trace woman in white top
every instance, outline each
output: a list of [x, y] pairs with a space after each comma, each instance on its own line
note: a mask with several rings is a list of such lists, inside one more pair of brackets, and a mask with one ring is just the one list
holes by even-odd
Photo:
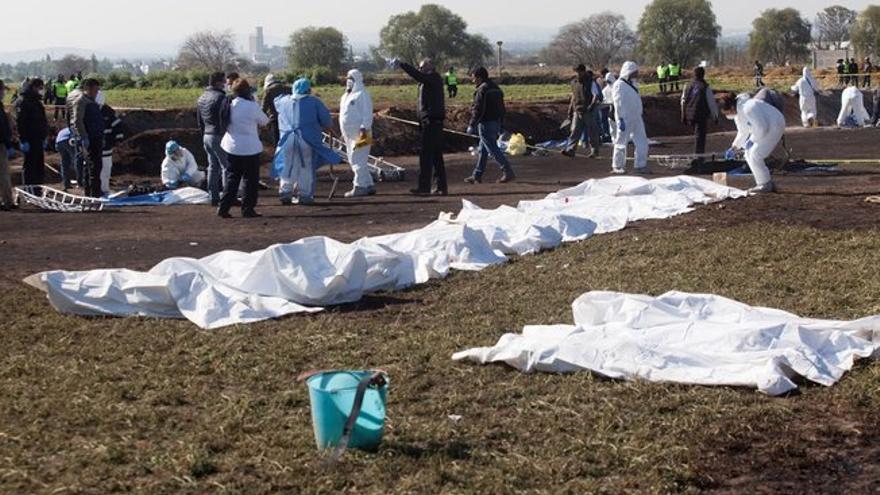
[[260, 161], [263, 145], [259, 137], [259, 127], [269, 124], [269, 118], [254, 100], [253, 93], [247, 80], [240, 78], [233, 83], [232, 92], [235, 97], [229, 105], [227, 130], [221, 142], [221, 147], [228, 155], [229, 166], [227, 179], [217, 215], [223, 218], [231, 218], [229, 211], [235, 202], [240, 183], [244, 182], [244, 196], [242, 200], [242, 217], [252, 218], [261, 216], [254, 209], [257, 203]]

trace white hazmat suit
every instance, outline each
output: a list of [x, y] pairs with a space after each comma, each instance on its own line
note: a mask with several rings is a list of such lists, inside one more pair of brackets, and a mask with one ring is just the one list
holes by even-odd
[[347, 81], [347, 87], [341, 98], [340, 105], [340, 124], [341, 134], [345, 142], [348, 160], [354, 174], [354, 182], [355, 192], [359, 189], [363, 191], [371, 190], [375, 187], [368, 164], [371, 145], [366, 144], [356, 148], [356, 144], [363, 133], [368, 135], [372, 132], [373, 114], [373, 103], [365, 87], [362, 73], [357, 68], [348, 72]]
[[779, 110], [770, 104], [762, 100], [752, 98], [747, 94], [742, 94], [737, 97], [737, 112], [735, 118], [738, 133], [733, 143], [733, 148], [745, 149], [745, 158], [759, 188], [771, 184], [771, 178], [769, 170], [765, 163], [765, 159], [773, 152], [783, 136], [785, 129], [785, 118]]
[[648, 141], [643, 119], [643, 107], [639, 91], [631, 79], [638, 70], [638, 66], [633, 61], [627, 61], [622, 66], [619, 79], [615, 82], [612, 88], [612, 102], [614, 106], [616, 127], [618, 131], [613, 141], [614, 145], [613, 161], [612, 165], [614, 173], [623, 173], [625, 169], [627, 145], [631, 140], [635, 148], [635, 169], [644, 173], [647, 169]]
[[166, 155], [161, 167], [161, 178], [163, 185], [170, 189], [187, 185], [197, 187], [205, 180], [205, 174], [198, 169], [197, 163], [191, 152], [185, 148], [182, 147], [171, 156]]
[[851, 116], [853, 117], [857, 126], [860, 127], [869, 126], [871, 119], [864, 105], [864, 100], [862, 92], [855, 86], [849, 86], [843, 90], [841, 97], [841, 110], [837, 120], [838, 126], [842, 126], [847, 125], [847, 119]]
[[805, 66], [802, 77], [790, 88], [799, 95], [799, 104], [801, 112], [802, 125], [805, 127], [811, 127], [812, 123], [818, 124], [817, 115], [817, 105], [816, 96], [819, 90], [818, 84], [809, 68]]

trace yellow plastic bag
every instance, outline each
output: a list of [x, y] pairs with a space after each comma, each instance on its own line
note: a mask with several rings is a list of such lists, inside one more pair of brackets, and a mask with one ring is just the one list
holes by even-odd
[[367, 132], [360, 135], [359, 137], [355, 142], [354, 148], [357, 149], [373, 144], [373, 141], [371, 132]]
[[512, 156], [522, 156], [527, 153], [527, 149], [525, 137], [520, 133], [514, 133], [511, 137], [508, 143], [507, 152]]

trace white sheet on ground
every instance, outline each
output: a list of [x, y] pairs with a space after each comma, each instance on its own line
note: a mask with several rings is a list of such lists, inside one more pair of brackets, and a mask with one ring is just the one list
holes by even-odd
[[648, 180], [638, 177], [618, 177], [586, 181], [578, 186], [555, 193], [540, 201], [523, 201], [515, 208], [505, 206], [492, 210], [483, 210], [466, 200], [457, 218], [447, 214], [427, 226], [410, 232], [365, 238], [347, 245], [325, 237], [312, 237], [250, 253], [226, 251], [200, 259], [169, 258], [145, 273], [126, 270], [96, 270], [84, 272], [51, 271], [30, 276], [24, 281], [47, 292], [51, 304], [61, 312], [86, 315], [185, 317], [205, 329], [257, 321], [299, 312], [316, 311], [323, 306], [357, 301], [366, 293], [382, 290], [397, 290], [447, 276], [450, 270], [478, 270], [507, 261], [507, 255], [524, 255], [623, 228], [631, 221], [652, 218], [664, 218], [692, 211], [693, 205], [746, 196], [746, 192], [701, 179], [683, 176]]
[[721, 296], [672, 292], [656, 297], [609, 292], [588, 292], [573, 302], [574, 325], [525, 326], [521, 334], [504, 334], [495, 346], [470, 349], [453, 355], [453, 360], [468, 360], [480, 363], [503, 362], [524, 372], [571, 372], [587, 370], [612, 378], [693, 384], [749, 386], [771, 395], [779, 395], [796, 388], [793, 378], [799, 376], [826, 386], [834, 385], [858, 358], [868, 357], [880, 349], [880, 316], [851, 321], [822, 320], [803, 318], [780, 310], [750, 306]]
[[149, 206], [160, 205], [164, 206], [177, 205], [199, 205], [210, 204], [210, 197], [208, 193], [202, 189], [191, 187], [184, 187], [179, 189], [164, 191], [160, 191], [138, 196], [112, 196], [106, 200], [105, 206], [110, 207], [141, 206]]

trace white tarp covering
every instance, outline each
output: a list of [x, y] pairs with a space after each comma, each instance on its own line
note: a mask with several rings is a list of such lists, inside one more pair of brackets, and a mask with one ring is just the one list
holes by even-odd
[[231, 324], [252, 322], [299, 312], [320, 310], [321, 306], [352, 302], [375, 290], [396, 290], [446, 276], [450, 270], [478, 270], [507, 261], [506, 255], [533, 253], [593, 235], [623, 229], [629, 221], [667, 217], [691, 211], [694, 204], [703, 204], [744, 196], [748, 193], [693, 177], [682, 176], [648, 180], [638, 177], [616, 177], [590, 181], [550, 195], [545, 200], [521, 202], [517, 208], [505, 207], [485, 211], [466, 201], [457, 219], [446, 214], [426, 227], [409, 232], [369, 238], [346, 244], [324, 237], [312, 237], [250, 253], [226, 251], [201, 259], [173, 258], [163, 261], [146, 273], [126, 270], [96, 270], [84, 272], [51, 271], [28, 276], [25, 282], [47, 292], [51, 304], [61, 312], [86, 315], [185, 317], [203, 328], [216, 328]]
[[750, 386], [771, 395], [782, 394], [798, 387], [792, 380], [797, 375], [828, 387], [838, 381], [857, 359], [870, 356], [880, 348], [880, 316], [851, 321], [822, 320], [803, 318], [780, 310], [751, 306], [719, 296], [673, 292], [657, 297], [609, 292], [588, 292], [573, 302], [574, 325], [525, 326], [521, 334], [505, 334], [494, 347], [475, 348], [454, 354], [453, 360], [468, 360], [480, 363], [503, 362], [524, 372], [570, 372], [589, 370], [611, 378], [710, 385]]
[[[113, 196], [106, 200], [105, 205], [109, 207], [140, 206], [153, 206], [160, 205], [164, 206], [177, 205], [199, 205], [210, 204], [210, 198], [209, 193], [201, 189], [192, 187], [185, 187], [174, 190], [161, 191], [135, 196]], [[124, 190], [121, 194], [125, 194]]]

